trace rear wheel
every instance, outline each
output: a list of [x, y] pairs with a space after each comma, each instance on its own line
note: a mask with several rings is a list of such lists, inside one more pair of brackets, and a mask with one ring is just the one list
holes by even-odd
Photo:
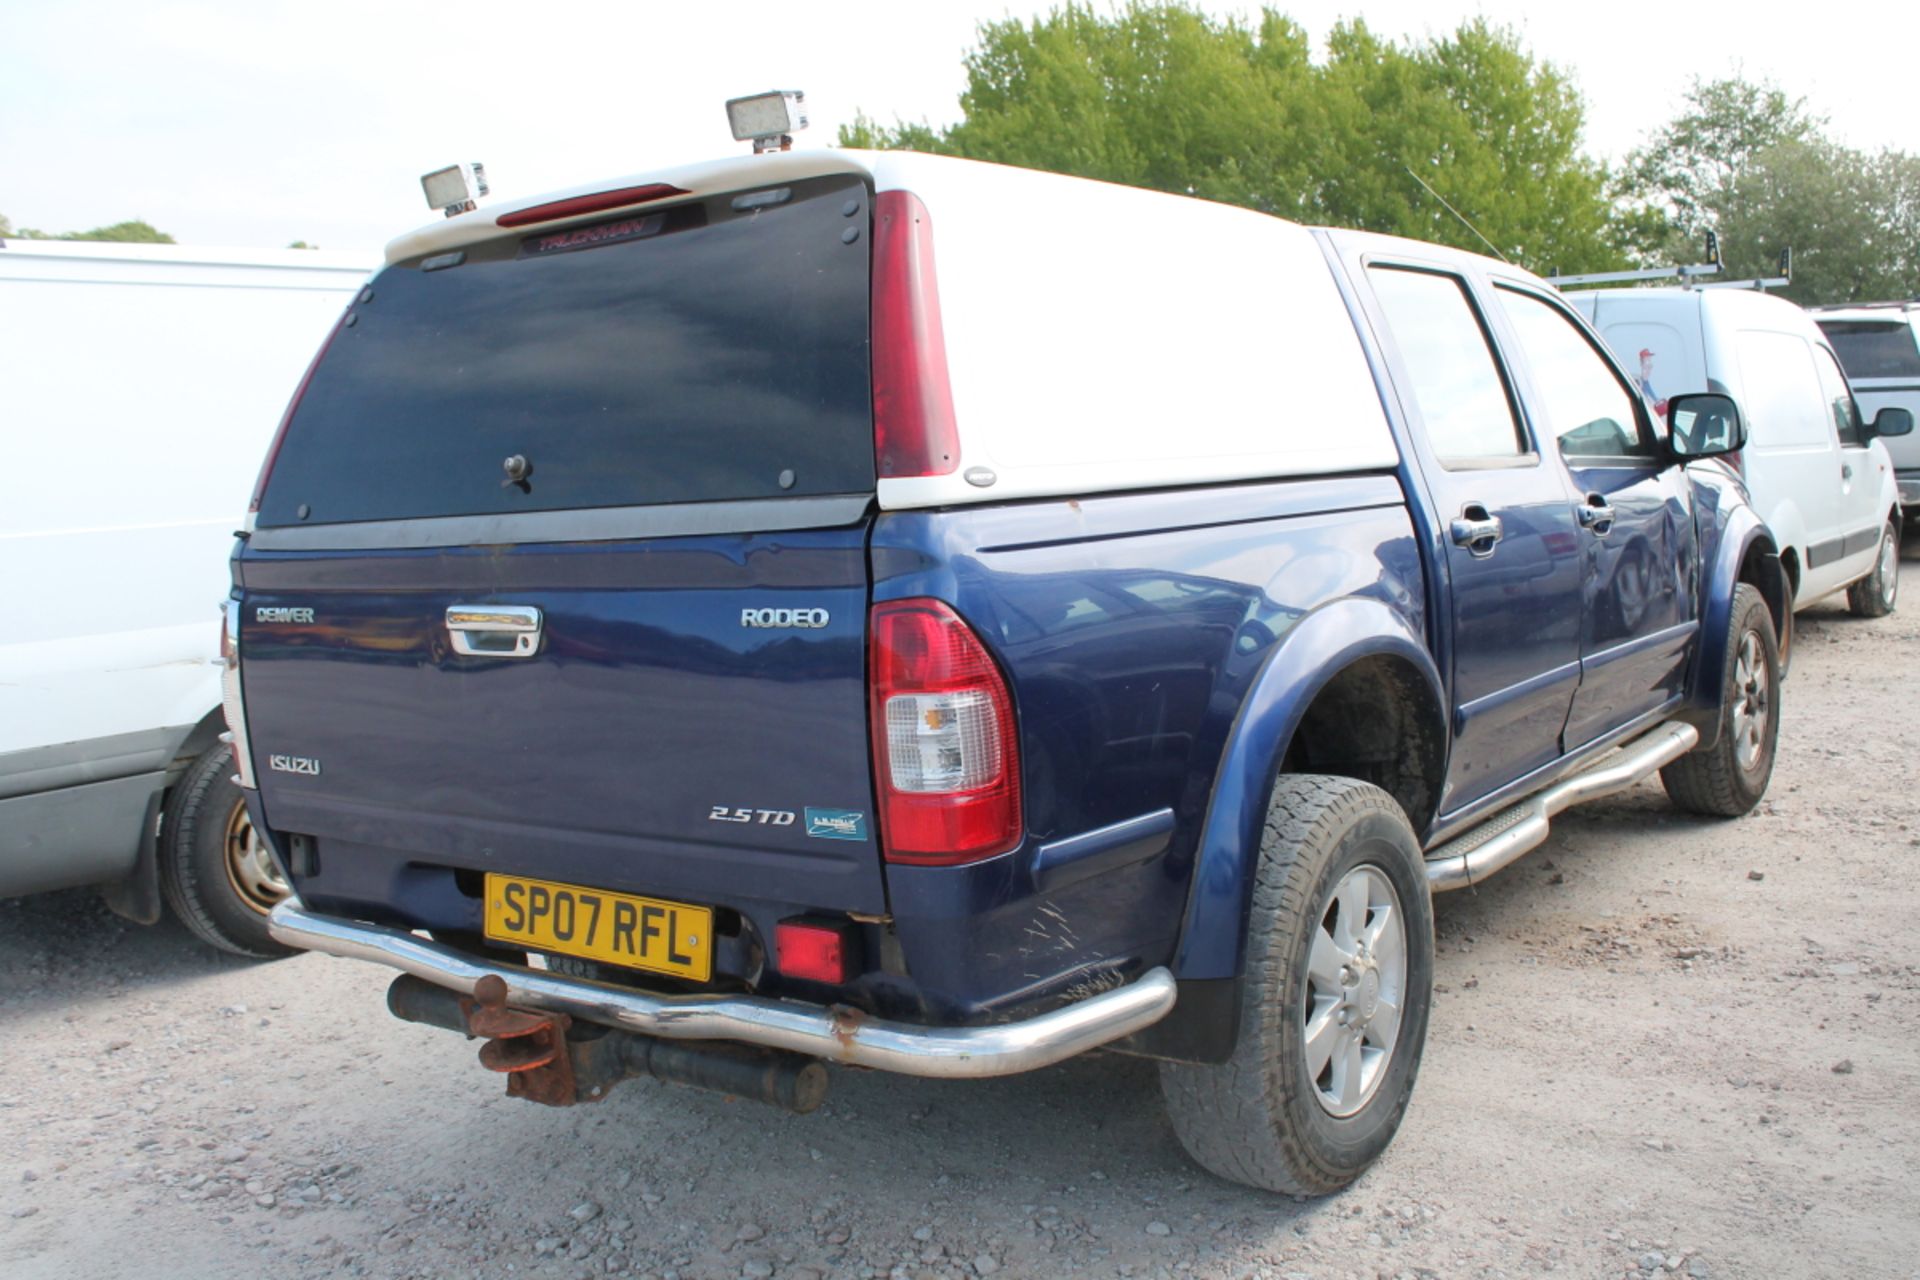
[[1405, 816], [1393, 799], [1377, 787], [1344, 778], [1285, 774], [1277, 780], [1263, 835], [1248, 933], [1238, 1040], [1230, 1060], [1221, 1064], [1161, 1063], [1161, 1080], [1170, 1118], [1183, 1146], [1202, 1166], [1229, 1180], [1282, 1193], [1317, 1195], [1334, 1192], [1357, 1178], [1389, 1145], [1407, 1108], [1423, 1047], [1432, 983], [1432, 913], [1422, 854]]
[[272, 959], [290, 951], [267, 934], [267, 914], [291, 889], [253, 825], [240, 788], [234, 780], [231, 750], [221, 744], [200, 757], [172, 792], [162, 830], [160, 850], [160, 882], [168, 905], [192, 932], [215, 947], [244, 956]]
[[1722, 681], [1719, 737], [1712, 745], [1698, 748], [1663, 768], [1661, 777], [1670, 798], [1682, 809], [1713, 816], [1736, 817], [1749, 812], [1765, 793], [1773, 770], [1779, 725], [1779, 659], [1771, 615], [1760, 593], [1749, 584], [1736, 586]]
[[1899, 531], [1897, 522], [1890, 521], [1882, 531], [1873, 572], [1848, 588], [1847, 598], [1850, 611], [1856, 616], [1870, 618], [1885, 617], [1896, 608], [1899, 576]]

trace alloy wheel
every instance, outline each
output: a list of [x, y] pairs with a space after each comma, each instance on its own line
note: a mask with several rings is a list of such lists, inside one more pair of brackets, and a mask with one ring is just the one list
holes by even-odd
[[1397, 895], [1385, 872], [1369, 863], [1350, 870], [1334, 888], [1313, 936], [1301, 1014], [1307, 1071], [1320, 1106], [1333, 1117], [1348, 1117], [1360, 1111], [1376, 1092], [1392, 1060], [1406, 995], [1408, 969], [1406, 927]]

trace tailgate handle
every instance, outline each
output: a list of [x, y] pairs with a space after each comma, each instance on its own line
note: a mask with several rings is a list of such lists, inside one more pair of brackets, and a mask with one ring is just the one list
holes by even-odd
[[541, 611], [535, 607], [488, 605], [454, 605], [446, 610], [446, 623], [454, 652], [460, 655], [512, 658], [533, 657], [539, 648], [543, 623]]

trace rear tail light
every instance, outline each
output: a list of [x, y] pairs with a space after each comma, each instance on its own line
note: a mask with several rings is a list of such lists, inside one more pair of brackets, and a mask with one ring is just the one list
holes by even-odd
[[1017, 847], [1023, 832], [1018, 748], [1012, 701], [1005, 680], [976, 635], [946, 604], [933, 599], [913, 599], [874, 605], [871, 618], [871, 712], [880, 800], [881, 837], [886, 857], [895, 862], [948, 865], [989, 858]]
[[871, 371], [877, 474], [884, 479], [951, 474], [959, 466], [959, 445], [944, 345], [930, 221], [923, 202], [907, 191], [885, 191], [875, 197], [871, 316], [872, 336]]
[[241, 681], [239, 638], [240, 603], [230, 599], [224, 606], [220, 647], [222, 675], [222, 707], [239, 783], [243, 788], [254, 789], [256, 785], [251, 759]]
[[313, 358], [293, 392], [270, 444], [256, 479], [249, 506], [249, 516], [256, 515], [260, 510], [265, 490], [287, 434], [289, 426], [318, 368], [352, 312], [353, 303], [349, 303]]

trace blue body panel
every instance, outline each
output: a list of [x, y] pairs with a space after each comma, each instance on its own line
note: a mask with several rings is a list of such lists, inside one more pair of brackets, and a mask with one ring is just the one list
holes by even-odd
[[[1220, 759], [1265, 671], [1303, 635], [1319, 632], [1317, 609], [1353, 609], [1392, 626], [1414, 653], [1425, 630], [1423, 573], [1396, 478], [1382, 475], [882, 515], [873, 532], [874, 599], [932, 596], [947, 600], [978, 632], [1005, 670], [1018, 709], [1029, 839], [1020, 849], [985, 863], [955, 868], [891, 867], [887, 873], [892, 912], [914, 981], [946, 1004], [967, 993], [996, 1005], [1023, 1002], [1104, 970], [1129, 971], [1174, 960]], [[1038, 889], [1035, 866], [1047, 844], [1114, 827], [1115, 866]], [[1165, 810], [1175, 819], [1164, 842], [1142, 838], [1133, 821]]]

